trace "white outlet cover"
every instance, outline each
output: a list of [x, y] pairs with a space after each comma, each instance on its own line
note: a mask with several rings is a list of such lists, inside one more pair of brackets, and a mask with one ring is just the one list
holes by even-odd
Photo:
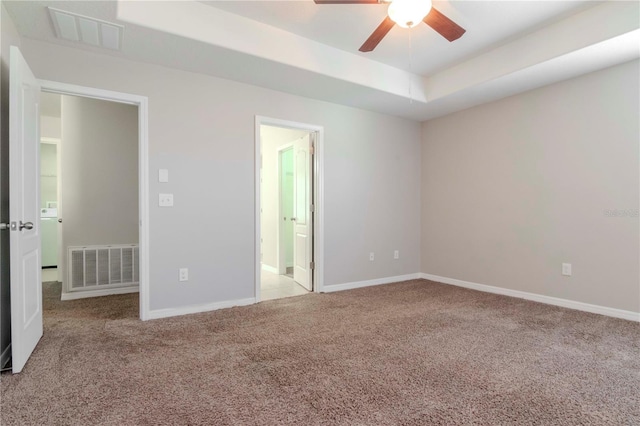
[[572, 274], [572, 265], [568, 263], [563, 263], [562, 266], [562, 275], [567, 276], [571, 276]]
[[173, 194], [166, 194], [160, 193], [159, 196], [159, 206], [162, 207], [169, 207], [173, 206], [174, 202], [173, 201]]
[[180, 268], [179, 273], [179, 281], [188, 281], [188, 268]]
[[159, 169], [158, 172], [158, 182], [164, 183], [169, 182], [169, 176], [168, 169]]

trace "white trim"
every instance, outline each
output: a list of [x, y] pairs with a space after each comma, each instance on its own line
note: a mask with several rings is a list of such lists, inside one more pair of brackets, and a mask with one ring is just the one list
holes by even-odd
[[140, 225], [139, 240], [139, 270], [140, 282], [139, 288], [140, 296], [140, 320], [150, 319], [149, 274], [149, 184], [148, 174], [149, 166], [148, 119], [148, 97], [94, 88], [45, 80], [40, 80], [41, 90], [66, 95], [79, 96], [134, 105], [138, 106], [138, 131], [139, 161], [138, 169], [139, 183], [139, 221]]
[[60, 138], [42, 137], [40, 139], [42, 143], [58, 145], [61, 141], [61, 139]]
[[261, 170], [262, 158], [260, 129], [261, 121], [257, 115], [255, 121], [254, 149], [255, 155], [254, 173], [255, 177], [254, 188], [255, 209], [254, 216], [254, 227], [255, 231], [254, 240], [254, 289], [254, 297], [256, 302], [261, 300], [261, 239], [261, 190]]
[[11, 357], [12, 351], [12, 345], [10, 341], [8, 345], [5, 349], [0, 356], [0, 369], [4, 369], [6, 366], [8, 362]]
[[403, 275], [390, 277], [361, 281], [332, 285], [328, 285], [324, 287], [324, 292], [334, 292], [378, 285], [394, 283], [405, 281], [418, 279], [422, 278], [422, 273], [414, 273]]
[[255, 298], [246, 298], [248, 299], [243, 299], [205, 304], [174, 308], [161, 309], [149, 311], [148, 319], [157, 319], [191, 314], [200, 313], [233, 307], [250, 305], [256, 303]]
[[261, 203], [260, 192], [261, 185], [260, 180], [261, 153], [260, 126], [265, 125], [316, 132], [317, 136], [314, 149], [314, 204], [315, 208], [313, 234], [313, 259], [315, 266], [313, 273], [313, 288], [316, 293], [324, 292], [324, 186], [324, 127], [310, 124], [272, 118], [256, 115], [255, 120], [254, 138], [255, 144], [255, 164], [254, 169], [255, 181], [254, 188], [255, 194], [254, 224], [255, 228], [254, 245], [254, 256], [255, 302], [260, 302], [260, 274], [261, 270], [260, 251], [260, 207]]
[[281, 275], [278, 269], [268, 265], [262, 263], [261, 269], [268, 272], [279, 275]]
[[61, 293], [61, 300], [64, 301], [80, 299], [94, 297], [113, 295], [135, 293], [139, 292], [139, 285], [134, 285], [136, 286], [121, 287], [105, 289], [91, 290], [84, 291], [66, 292]]
[[[65, 281], [64, 249], [64, 225], [60, 219], [62, 218], [64, 205], [62, 201], [63, 193], [62, 164], [64, 149], [62, 145], [62, 141], [60, 138], [60, 142], [57, 146], [57, 163], [56, 167], [57, 173], [57, 201], [57, 212], [58, 216], [57, 231], [57, 247], [58, 253], [57, 266], [58, 264], [57, 273], [57, 277], [62, 286], [64, 287]], [[62, 127], [61, 129], [61, 137], [62, 135]]]
[[319, 293], [324, 292], [324, 229], [325, 231], [324, 221], [324, 127], [315, 128], [316, 134], [314, 149], [314, 188], [313, 188], [315, 212], [314, 213], [314, 220], [313, 239], [314, 237], [313, 257], [315, 264], [315, 268], [313, 278], [313, 286], [314, 292]]
[[640, 322], [640, 313], [602, 306], [548, 296], [516, 290], [465, 281], [426, 273], [420, 274], [423, 279], [429, 280], [445, 284], [457, 286], [480, 291], [524, 299], [551, 305], [613, 317], [638, 322]]

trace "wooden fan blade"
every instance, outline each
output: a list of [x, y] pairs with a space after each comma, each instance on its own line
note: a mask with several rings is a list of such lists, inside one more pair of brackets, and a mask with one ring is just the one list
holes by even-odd
[[391, 29], [396, 23], [387, 16], [384, 20], [376, 29], [360, 48], [359, 51], [364, 52], [369, 52], [375, 49], [375, 48]]
[[466, 31], [466, 30], [461, 27], [434, 8], [431, 9], [431, 10], [423, 20], [424, 22], [449, 41], [451, 42], [461, 37]]
[[377, 4], [380, 2], [377, 0], [315, 0], [313, 1], [317, 4]]

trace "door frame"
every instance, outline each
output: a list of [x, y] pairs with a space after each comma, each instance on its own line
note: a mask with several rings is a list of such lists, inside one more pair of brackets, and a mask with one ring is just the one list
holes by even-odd
[[[76, 96], [138, 106], [138, 178], [139, 212], [139, 301], [140, 320], [150, 320], [149, 313], [150, 309], [149, 280], [149, 183], [148, 175], [149, 171], [148, 114], [148, 97], [94, 88], [46, 80], [39, 80], [41, 91], [66, 95]], [[64, 140], [64, 133], [60, 139]]]
[[[58, 214], [58, 220], [61, 216], [62, 212], [61, 204], [62, 190], [61, 164], [62, 148], [61, 138], [41, 137], [40, 139], [40, 143], [52, 144], [56, 146], [56, 170], [57, 176], [56, 181], [57, 199], [56, 203]], [[60, 222], [56, 225], [57, 241], [57, 250], [58, 254], [57, 259], [57, 281], [63, 283], [65, 270], [62, 251], [64, 246], [62, 238], [63, 233], [62, 228], [63, 224]], [[42, 184], [42, 177], [41, 179], [41, 186]]]
[[283, 187], [282, 174], [282, 154], [286, 151], [293, 148], [293, 143], [287, 143], [287, 144], [280, 146], [277, 151], [278, 159], [277, 163], [278, 185], [278, 219], [276, 227], [277, 237], [277, 248], [276, 252], [277, 256], [277, 264], [278, 274], [282, 275], [286, 273], [286, 253], [284, 253], [284, 248], [285, 244], [284, 239], [284, 230], [280, 218], [283, 217], [283, 196], [282, 191]]
[[324, 291], [324, 127], [322, 126], [262, 116], [255, 115], [255, 156], [254, 173], [255, 181], [254, 194], [255, 198], [254, 225], [255, 229], [254, 242], [254, 265], [255, 299], [256, 303], [260, 301], [261, 266], [260, 255], [261, 245], [260, 241], [261, 233], [260, 215], [261, 197], [261, 188], [260, 175], [262, 152], [261, 148], [260, 127], [263, 125], [293, 129], [306, 131], [317, 134], [314, 147], [313, 170], [313, 203], [315, 207], [313, 227], [313, 260], [315, 267], [312, 274], [313, 280], [313, 292], [320, 293]]

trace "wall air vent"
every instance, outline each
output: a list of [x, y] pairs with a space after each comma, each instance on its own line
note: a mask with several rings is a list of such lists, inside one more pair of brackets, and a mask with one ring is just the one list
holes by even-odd
[[67, 40], [79, 42], [98, 47], [108, 48], [114, 50], [120, 50], [122, 45], [122, 39], [124, 26], [117, 24], [100, 20], [49, 7], [48, 8], [57, 37]]

